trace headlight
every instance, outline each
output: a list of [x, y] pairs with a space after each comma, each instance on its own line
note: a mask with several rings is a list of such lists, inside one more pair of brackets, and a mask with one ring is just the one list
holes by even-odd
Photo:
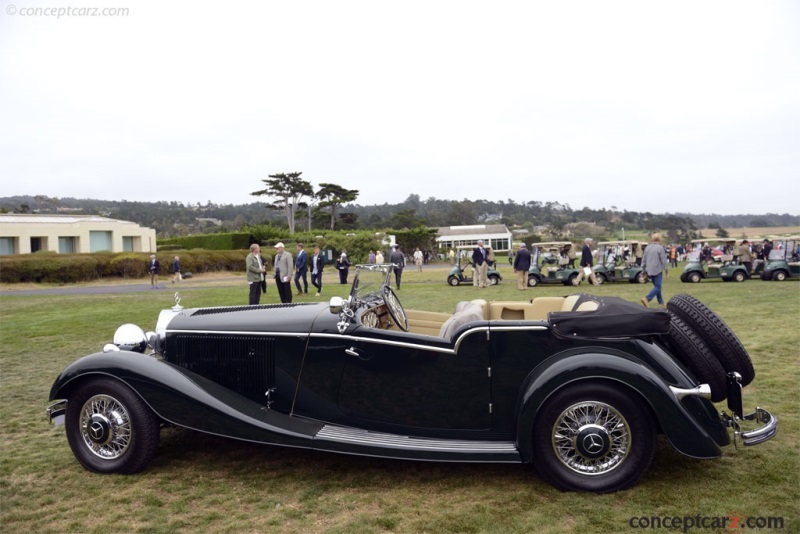
[[143, 353], [147, 347], [147, 338], [144, 332], [139, 326], [128, 323], [120, 326], [115, 332], [113, 340], [113, 344], [121, 350]]

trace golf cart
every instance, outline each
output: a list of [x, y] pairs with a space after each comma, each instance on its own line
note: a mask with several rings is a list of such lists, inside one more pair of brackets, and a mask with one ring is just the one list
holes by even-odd
[[722, 239], [692, 239], [693, 251], [687, 255], [687, 264], [680, 278], [682, 282], [698, 283], [703, 279], [711, 279], [720, 278], [724, 281], [732, 281], [742, 282], [750, 277], [745, 266], [738, 261], [737, 247], [741, 242], [734, 239], [726, 238]]
[[797, 246], [800, 245], [800, 236], [791, 236], [789, 237], [776, 239], [776, 247], [771, 250], [763, 271], [761, 275], [762, 280], [769, 280], [782, 281], [788, 278], [800, 276], [800, 253]]
[[528, 287], [534, 287], [541, 283], [560, 283], [564, 285], [573, 285], [579, 271], [574, 265], [574, 244], [568, 241], [561, 241], [557, 242], [547, 242], [533, 243], [531, 249], [531, 266], [529, 270]]
[[[646, 246], [636, 241], [609, 241], [598, 243], [598, 262], [593, 269], [598, 283], [614, 282], [647, 283], [648, 277], [640, 265], [636, 265], [636, 260], [633, 251]], [[613, 254], [611, 258], [608, 253]]]
[[[456, 249], [456, 265], [453, 266], [448, 275], [447, 282], [450, 286], [469, 285], [473, 285], [474, 275], [474, 266], [472, 262], [472, 258], [473, 246], [458, 246]], [[487, 272], [488, 281], [490, 285], [496, 285], [503, 279], [499, 271], [490, 267]], [[464, 273], [467, 268], [471, 269], [468, 276]], [[487, 246], [487, 259], [490, 250]]]

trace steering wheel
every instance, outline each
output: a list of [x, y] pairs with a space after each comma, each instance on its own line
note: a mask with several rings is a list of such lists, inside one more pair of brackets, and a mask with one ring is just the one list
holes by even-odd
[[384, 297], [384, 301], [391, 317], [395, 323], [402, 331], [407, 332], [408, 330], [408, 320], [404, 310], [394, 290], [387, 285], [383, 287]]

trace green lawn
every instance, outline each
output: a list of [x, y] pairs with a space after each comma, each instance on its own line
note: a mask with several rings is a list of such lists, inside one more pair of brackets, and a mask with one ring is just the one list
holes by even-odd
[[[656, 532], [630, 526], [631, 517], [674, 516], [783, 517], [783, 532], [800, 532], [800, 424], [800, 349], [800, 283], [750, 281], [740, 284], [713, 281], [683, 285], [674, 270], [665, 282], [665, 297], [688, 292], [714, 309], [739, 336], [753, 359], [757, 378], [745, 391], [745, 410], [762, 405], [780, 418], [780, 434], [768, 443], [746, 449], [727, 447], [722, 459], [701, 461], [683, 457], [661, 441], [652, 470], [632, 490], [610, 495], [563, 493], [542, 482], [531, 466], [444, 464], [374, 459], [248, 444], [176, 429], [164, 430], [157, 457], [146, 471], [133, 476], [103, 476], [84, 471], [72, 457], [63, 429], [50, 428], [43, 417], [50, 386], [61, 369], [78, 357], [101, 349], [119, 324], [130, 321], [151, 330], [159, 311], [173, 304], [172, 290], [90, 296], [5, 296], [0, 299], [0, 431], [1, 454], [0, 523], [4, 532], [417, 532]], [[406, 308], [451, 312], [456, 302], [476, 298], [509, 300], [568, 294], [572, 288], [544, 285], [518, 293], [509, 266], [499, 265], [505, 279], [499, 286], [484, 289], [446, 286], [446, 270], [406, 271], [399, 297]], [[182, 286], [184, 307], [246, 304], [248, 291], [243, 279], [231, 286]], [[581, 291], [638, 301], [651, 287], [619, 283], [599, 287], [581, 286]], [[302, 297], [301, 301], [320, 300], [346, 291], [330, 277], [322, 298]], [[265, 302], [276, 302], [276, 290], [271, 286]]]

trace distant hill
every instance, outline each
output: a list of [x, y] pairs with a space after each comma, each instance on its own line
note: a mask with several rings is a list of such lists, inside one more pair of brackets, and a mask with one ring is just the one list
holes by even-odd
[[[690, 233], [702, 228], [722, 227], [734, 235], [738, 228], [800, 226], [800, 216], [788, 214], [753, 214], [729, 215], [676, 213], [672, 214], [612, 210], [572, 209], [569, 205], [556, 202], [529, 201], [524, 203], [478, 200], [453, 201], [431, 198], [424, 200], [412, 193], [405, 201], [396, 204], [368, 205], [351, 204], [341, 209], [341, 228], [374, 229], [413, 227], [420, 225], [443, 226], [491, 223], [504, 223], [510, 227], [531, 228], [538, 226], [548, 226], [560, 231], [569, 225], [580, 222], [600, 226], [614, 233], [621, 228], [664, 231], [674, 229]], [[175, 201], [148, 202], [112, 201], [91, 199], [57, 198], [38, 195], [0, 197], [0, 212], [97, 214], [113, 218], [132, 221], [155, 229], [162, 238], [204, 232], [239, 230], [244, 225], [272, 224], [278, 226], [287, 225], [282, 212], [271, 209], [263, 202], [236, 205], [226, 204], [186, 204]], [[312, 215], [313, 228], [326, 228], [329, 216], [318, 211]], [[305, 228], [308, 220], [300, 219], [297, 226]]]

